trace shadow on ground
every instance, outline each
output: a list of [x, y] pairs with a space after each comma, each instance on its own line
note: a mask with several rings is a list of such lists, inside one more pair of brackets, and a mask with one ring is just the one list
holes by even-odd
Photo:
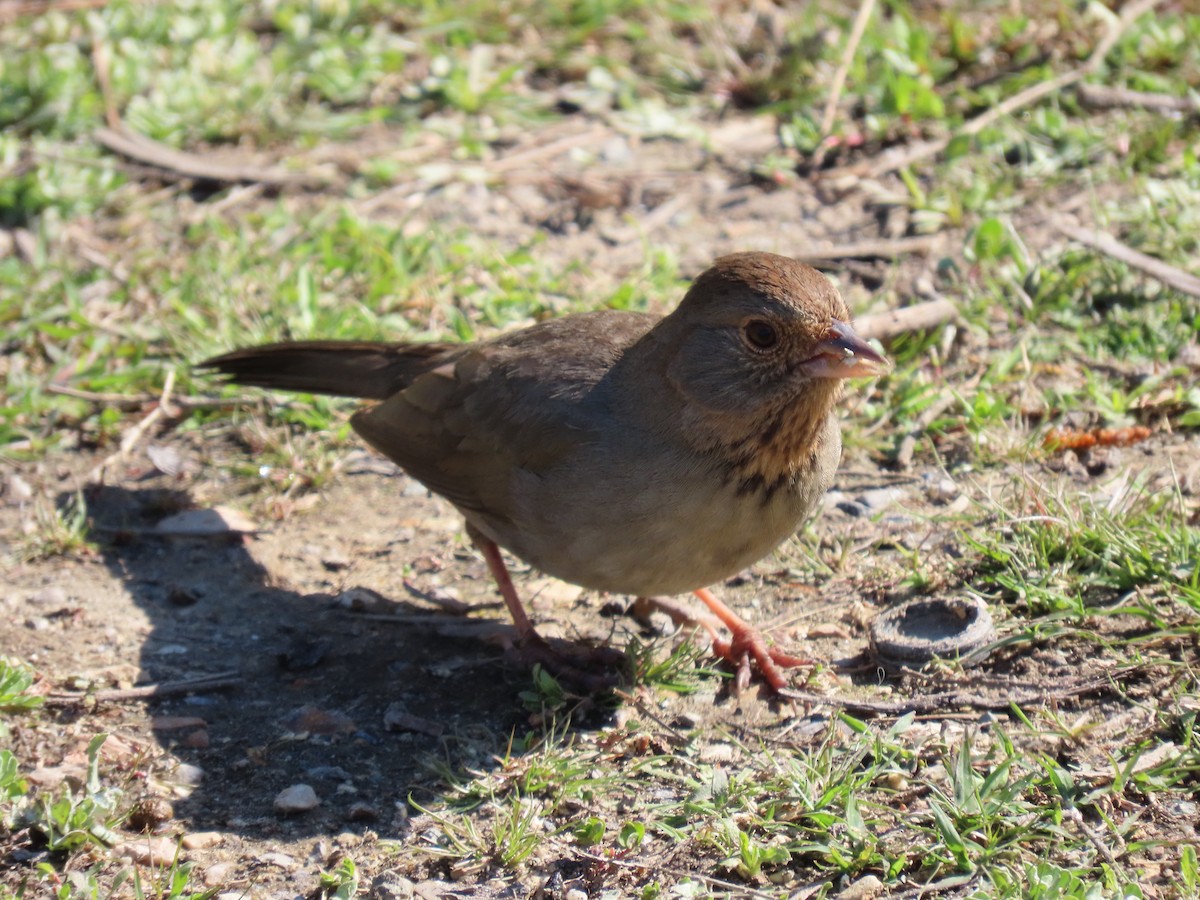
[[[369, 828], [386, 838], [404, 832], [410, 796], [421, 802], [444, 786], [444, 770], [485, 767], [506, 747], [510, 733], [528, 728], [528, 714], [516, 699], [530, 677], [505, 662], [499, 650], [474, 639], [449, 637], [428, 626], [401, 626], [354, 614], [338, 603], [334, 592], [300, 590], [263, 564], [264, 548], [306, 557], [320, 552], [305, 529], [320, 526], [320, 522], [284, 523], [277, 533], [264, 536], [161, 537], [152, 530], [165, 516], [193, 505], [187, 493], [170, 489], [101, 487], [86, 496], [93, 532], [105, 566], [148, 620], [141, 647], [139, 683], [165, 684], [230, 672], [237, 682], [226, 689], [178, 693], [145, 701], [157, 740], [180, 760], [201, 769], [198, 787], [174, 809], [197, 830], [235, 831], [246, 836], [297, 837]], [[311, 786], [321, 801], [315, 809], [299, 815], [281, 815], [273, 805], [281, 791], [299, 783]], [[428, 609], [402, 603], [414, 614], [433, 620]]]

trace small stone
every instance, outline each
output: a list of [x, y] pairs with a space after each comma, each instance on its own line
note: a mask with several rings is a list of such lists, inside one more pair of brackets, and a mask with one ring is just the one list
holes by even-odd
[[871, 875], [866, 875], [836, 895], [837, 900], [868, 900], [880, 894], [885, 887], [878, 877]]
[[5, 495], [9, 504], [16, 505], [25, 503], [32, 499], [33, 495], [33, 489], [26, 481], [17, 474], [14, 473], [9, 476], [6, 487]]
[[444, 731], [444, 727], [439, 723], [409, 713], [403, 703], [395, 701], [386, 708], [383, 719], [384, 728], [388, 731], [404, 731], [422, 733], [438, 738]]
[[841, 501], [836, 504], [836, 509], [851, 517], [856, 518], [867, 516], [869, 514], [869, 510], [867, 506], [861, 503], [853, 501]]
[[947, 477], [939, 480], [928, 488], [928, 496], [931, 501], [938, 503], [947, 503], [954, 499], [958, 494], [959, 490], [958, 485], [951, 479]]
[[209, 831], [205, 832], [195, 832], [184, 835], [181, 841], [183, 848], [191, 850], [208, 849], [217, 846], [223, 842], [224, 836], [222, 833], [214, 831]]
[[287, 871], [290, 871], [296, 868], [297, 864], [296, 860], [292, 857], [279, 852], [268, 852], [258, 855], [257, 859], [265, 863]]
[[206, 726], [206, 722], [203, 718], [195, 716], [167, 716], [155, 716], [151, 721], [151, 728], [155, 731], [169, 731], [193, 728], [202, 728]]
[[66, 592], [63, 588], [56, 586], [50, 586], [29, 596], [28, 603], [35, 605], [41, 605], [59, 607], [67, 604], [68, 596]]
[[588, 900], [589, 895], [584, 890], [577, 888], [571, 888], [565, 894], [565, 900]]
[[274, 807], [277, 812], [286, 815], [297, 814], [309, 811], [319, 806], [320, 801], [314, 789], [306, 784], [297, 784], [286, 788], [277, 795], [274, 801]]
[[380, 594], [367, 588], [353, 587], [342, 592], [336, 597], [335, 602], [339, 607], [355, 611], [383, 611], [388, 605], [388, 601]]
[[732, 745], [727, 743], [711, 743], [701, 748], [699, 756], [701, 760], [706, 763], [727, 763], [732, 761], [734, 757], [734, 749]]
[[170, 865], [176, 858], [176, 845], [174, 840], [163, 837], [158, 838], [142, 839], [117, 844], [112, 850], [115, 855], [143, 865], [153, 865], [157, 866]]
[[904, 497], [906, 492], [901, 488], [878, 488], [866, 491], [858, 495], [857, 501], [873, 511], [880, 511], [892, 505]]
[[198, 766], [186, 763], [182, 763], [175, 768], [173, 780], [179, 784], [193, 786], [198, 786], [202, 781], [204, 777], [204, 770]]
[[198, 729], [187, 734], [180, 743], [183, 747], [191, 749], [209, 749], [211, 742], [209, 732], [205, 729]]
[[396, 875], [389, 874], [380, 876], [372, 883], [370, 896], [372, 900], [413, 900], [415, 886], [411, 880]]
[[325, 710], [314, 706], [306, 705], [296, 710], [280, 723], [286, 730], [294, 734], [307, 734], [328, 735], [353, 733], [357, 727], [353, 719], [338, 710]]
[[365, 802], [359, 801], [351, 804], [347, 812], [347, 818], [352, 821], [373, 821], [379, 819], [379, 813], [373, 806]]
[[234, 867], [232, 862], [220, 862], [207, 867], [203, 870], [202, 877], [205, 884], [210, 887], [218, 886], [227, 880], [229, 875]]
[[321, 562], [324, 567], [331, 571], [340, 571], [349, 567], [351, 563], [350, 558], [339, 548], [328, 548], [321, 556]]
[[49, 618], [40, 617], [31, 617], [26, 620], [26, 627], [34, 631], [43, 631], [49, 629], [50, 625]]

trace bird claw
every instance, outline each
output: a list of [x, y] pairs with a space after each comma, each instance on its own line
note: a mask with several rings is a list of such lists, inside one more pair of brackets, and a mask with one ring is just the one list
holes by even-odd
[[812, 665], [812, 661], [788, 654], [776, 648], [767, 646], [760, 632], [756, 629], [748, 626], [734, 630], [730, 639], [713, 637], [712, 648], [714, 654], [730, 663], [735, 669], [734, 690], [740, 695], [750, 684], [752, 669], [756, 665], [763, 678], [774, 691], [781, 692], [787, 687], [787, 680], [781, 669]]

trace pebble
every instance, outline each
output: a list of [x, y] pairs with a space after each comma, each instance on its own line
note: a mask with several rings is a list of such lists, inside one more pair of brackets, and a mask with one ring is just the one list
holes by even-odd
[[588, 900], [588, 895], [584, 890], [577, 888], [572, 888], [565, 893], [565, 900]]
[[204, 883], [210, 887], [219, 885], [227, 880], [230, 873], [234, 867], [232, 862], [220, 862], [204, 868], [202, 876]]
[[192, 786], [196, 786], [200, 784], [204, 777], [204, 770], [198, 766], [186, 763], [182, 763], [175, 768], [173, 780], [177, 783]]
[[723, 743], [711, 743], [701, 748], [699, 756], [702, 761], [708, 763], [727, 763], [732, 761], [734, 757], [734, 749], [731, 744]]
[[275, 797], [274, 807], [277, 812], [286, 815], [296, 814], [309, 811], [319, 806], [320, 800], [313, 788], [306, 784], [296, 784], [284, 789]]
[[892, 505], [904, 497], [906, 492], [903, 488], [891, 487], [889, 488], [878, 488], [865, 491], [857, 496], [856, 500], [872, 511], [882, 510]]
[[211, 746], [211, 741], [209, 733], [206, 729], [198, 729], [187, 734], [180, 743], [183, 747], [191, 749], [207, 749]]
[[871, 875], [866, 875], [836, 895], [837, 900], [868, 900], [882, 893], [884, 886], [878, 877]]
[[861, 503], [854, 501], [844, 500], [836, 503], [836, 508], [840, 511], [854, 518], [864, 517], [868, 515], [870, 511], [868, 507]]
[[266, 852], [257, 856], [257, 859], [267, 864], [275, 866], [286, 871], [290, 871], [296, 868], [297, 864], [296, 860], [292, 857], [279, 852]]
[[339, 548], [329, 548], [321, 556], [321, 562], [324, 567], [331, 571], [339, 571], [348, 568], [351, 563], [350, 558]]
[[157, 866], [168, 865], [176, 858], [176, 845], [173, 839], [161, 837], [159, 838], [140, 838], [135, 841], [123, 842], [115, 846], [112, 851], [115, 855], [143, 865], [153, 865]]
[[413, 882], [400, 876], [388, 874], [380, 876], [372, 883], [370, 896], [375, 900], [413, 900], [415, 887]]
[[183, 847], [190, 850], [207, 849], [214, 847], [222, 843], [224, 839], [224, 835], [220, 832], [212, 831], [196, 832], [184, 835], [181, 841]]
[[952, 500], [958, 495], [959, 489], [957, 484], [951, 478], [945, 477], [930, 485], [927, 491], [927, 495], [931, 501], [939, 503], [946, 503]]
[[50, 586], [39, 591], [33, 594], [28, 597], [28, 603], [35, 605], [53, 606], [58, 607], [67, 604], [68, 596], [65, 590], [58, 586]]

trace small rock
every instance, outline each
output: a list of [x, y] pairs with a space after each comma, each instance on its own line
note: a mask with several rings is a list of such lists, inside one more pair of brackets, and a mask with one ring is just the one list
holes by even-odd
[[857, 501], [873, 511], [880, 511], [892, 505], [904, 497], [906, 492], [903, 488], [892, 487], [890, 488], [878, 488], [866, 491], [857, 496]]
[[166, 475], [173, 476], [180, 474], [185, 468], [184, 460], [176, 448], [169, 445], [152, 444], [147, 445], [145, 452], [146, 456], [154, 467], [160, 472]]
[[383, 611], [390, 603], [380, 594], [367, 588], [355, 587], [342, 592], [336, 597], [335, 602], [339, 607], [355, 611]]
[[214, 887], [219, 885], [227, 880], [230, 873], [234, 867], [232, 862], [220, 862], [207, 867], [203, 870], [202, 877], [205, 884], [210, 887]]
[[321, 556], [321, 562], [324, 567], [331, 571], [340, 571], [349, 567], [351, 563], [350, 558], [339, 548], [328, 548]]
[[176, 844], [174, 840], [163, 837], [123, 842], [113, 847], [113, 853], [118, 856], [143, 865], [153, 865], [157, 866], [170, 865], [176, 857]]
[[417, 732], [439, 738], [444, 731], [444, 726], [439, 723], [409, 713], [403, 703], [395, 701], [386, 708], [383, 719], [384, 728], [388, 731], [400, 731]]
[[50, 586], [29, 596], [27, 602], [34, 605], [42, 605], [58, 607], [67, 604], [68, 596], [66, 592], [63, 588], [56, 586]]
[[155, 731], [170, 731], [206, 727], [206, 721], [202, 718], [195, 716], [164, 716], [154, 716], [151, 721], [151, 728]]
[[320, 805], [320, 800], [313, 788], [306, 784], [298, 784], [287, 787], [277, 795], [274, 801], [274, 807], [277, 812], [286, 815], [296, 814], [309, 811]]
[[159, 534], [194, 537], [257, 533], [259, 527], [244, 514], [227, 507], [218, 506], [210, 509], [187, 510], [167, 517], [159, 521], [154, 530]]
[[397, 875], [388, 874], [377, 877], [371, 887], [370, 900], [411, 900], [414, 896], [414, 885], [412, 881]]
[[297, 866], [296, 860], [292, 857], [280, 852], [265, 852], [257, 856], [258, 860], [269, 865], [288, 871], [294, 870]]
[[50, 625], [50, 621], [45, 617], [29, 617], [25, 623], [26, 627], [34, 631], [43, 631], [49, 629]]
[[936, 503], [947, 503], [952, 500], [958, 495], [959, 489], [957, 484], [951, 479], [946, 477], [929, 486], [927, 493], [930, 500]]
[[836, 503], [836, 509], [854, 518], [864, 517], [868, 515], [870, 510], [866, 505], [855, 501], [844, 501]]
[[223, 833], [212, 831], [205, 832], [197, 832], [186, 834], [181, 841], [183, 848], [191, 850], [208, 849], [216, 846], [222, 843], [224, 839]]
[[414, 884], [412, 896], [415, 900], [442, 900], [449, 896], [453, 896], [454, 885], [448, 882], [440, 881], [426, 881]]
[[700, 749], [699, 756], [702, 762], [711, 763], [727, 763], [733, 760], [734, 756], [734, 749], [732, 745], [727, 743], [710, 743]]
[[209, 732], [205, 729], [198, 729], [187, 734], [180, 743], [183, 747], [191, 749], [209, 749], [211, 742]]
[[353, 733], [357, 727], [353, 719], [337, 710], [324, 710], [314, 706], [306, 705], [296, 710], [280, 722], [286, 730], [294, 734], [309, 734], [328, 735]]
[[203, 769], [196, 765], [185, 763], [181, 763], [175, 769], [173, 775], [173, 781], [178, 784], [195, 787], [201, 783], [204, 777], [204, 773]]
[[837, 900], [868, 900], [880, 894], [885, 887], [878, 877], [871, 875], [866, 875], [836, 895]]
[[373, 821], [379, 819], [379, 813], [373, 806], [365, 802], [359, 801], [351, 804], [347, 812], [347, 818], [352, 821]]
[[565, 893], [565, 900], [588, 900], [589, 896], [584, 890], [577, 888], [572, 888]]
[[7, 502], [11, 505], [17, 505], [25, 503], [32, 499], [33, 495], [33, 489], [26, 481], [17, 474], [13, 473], [8, 477], [5, 493]]

